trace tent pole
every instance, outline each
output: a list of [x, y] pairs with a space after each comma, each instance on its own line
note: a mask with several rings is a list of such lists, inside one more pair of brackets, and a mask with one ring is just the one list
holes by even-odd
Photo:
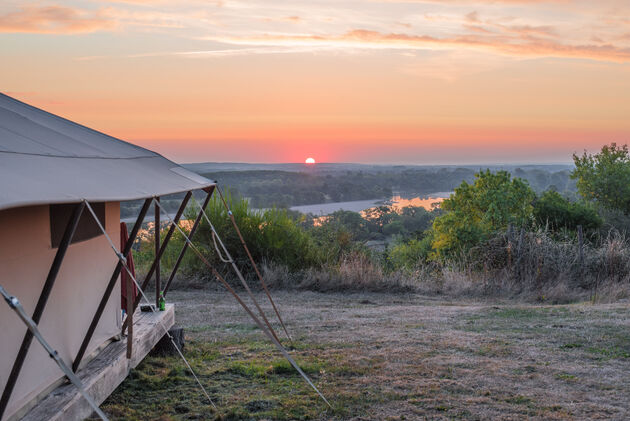
[[[163, 295], [166, 296], [176, 273], [188, 247], [188, 242], [185, 242], [183, 247], [173, 268], [165, 286], [163, 291]], [[193, 237], [201, 221], [204, 212], [199, 212], [198, 216], [197, 216], [189, 234], [189, 238]], [[207, 195], [202, 205], [202, 209], [206, 208], [210, 200], [214, 190], [214, 186], [203, 191], [207, 191]]]
[[[80, 202], [74, 209], [72, 216], [69, 220], [58, 248], [33, 314], [32, 319], [35, 324], [38, 324], [43, 313], [67, 250], [72, 240], [85, 206], [85, 202]], [[33, 332], [27, 329], [2, 395], [0, 399], [0, 419], [1, 419], [8, 404], [33, 338]]]
[[161, 257], [160, 250], [161, 252], [160, 243], [160, 212], [159, 203], [160, 199], [159, 196], [154, 198], [156, 202], [154, 208], [154, 231], [155, 253], [155, 305], [157, 310], [159, 307], [160, 293], [161, 289], [160, 280], [160, 263]]
[[[97, 326], [98, 323], [116, 283], [122, 269], [122, 261], [119, 260], [112, 275], [98, 307], [73, 363], [72, 370], [76, 372], [85, 353], [87, 347]], [[148, 210], [152, 201], [152, 197], [148, 199], [146, 199], [130, 234], [122, 254], [126, 258], [129, 254], [136, 237]]]
[[[175, 231], [175, 227], [172, 223], [161, 245], [160, 249], [157, 253], [157, 257], [161, 258], [171, 238]], [[192, 191], [188, 191], [185, 196], [174, 218], [175, 223], [178, 223], [192, 195]], [[156, 260], [155, 258], [141, 285], [143, 290], [146, 288], [156, 268]], [[141, 296], [137, 295], [134, 299], [134, 303], [133, 310], [135, 311], [140, 302]], [[127, 323], [126, 319], [121, 330], [123, 335], [127, 327]]]

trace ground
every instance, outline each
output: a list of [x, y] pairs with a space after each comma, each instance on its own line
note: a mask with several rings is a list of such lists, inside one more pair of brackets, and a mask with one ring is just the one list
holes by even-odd
[[[502, 302], [483, 303], [413, 295], [387, 294], [323, 294], [311, 292], [277, 292], [273, 293], [294, 341], [290, 351], [333, 406], [329, 409], [263, 336], [233, 299], [225, 293], [202, 291], [173, 291], [167, 299], [176, 304], [177, 323], [186, 328], [186, 355], [218, 408], [214, 411], [178, 357], [148, 357], [102, 406], [112, 419], [160, 419], [164, 420], [219, 419], [411, 420], [416, 419], [630, 419], [630, 306], [626, 303], [595, 305], [589, 303], [549, 306]], [[261, 293], [257, 297], [271, 318], [272, 310]]]

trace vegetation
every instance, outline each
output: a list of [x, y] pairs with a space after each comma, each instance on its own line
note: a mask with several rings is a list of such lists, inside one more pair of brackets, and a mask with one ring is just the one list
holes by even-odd
[[[173, 296], [186, 304], [178, 308], [178, 317], [194, 338], [184, 351], [220, 409], [215, 412], [197, 391], [194, 380], [176, 357], [149, 357], [102, 407], [115, 419], [340, 419], [368, 417], [381, 419], [530, 417], [549, 419], [587, 418], [596, 416], [625, 418], [627, 386], [616, 377], [596, 375], [628, 365], [628, 335], [623, 331], [627, 308], [566, 303], [590, 300], [594, 303], [630, 298], [630, 241], [623, 227], [630, 227], [630, 219], [622, 205], [630, 202], [630, 191], [619, 190], [612, 202], [611, 172], [623, 175], [630, 167], [626, 148], [612, 144], [593, 156], [583, 156], [574, 173], [582, 198], [553, 187], [540, 192], [527, 181], [505, 171], [481, 171], [455, 188], [455, 192], [438, 209], [375, 207], [361, 214], [341, 210], [323, 218], [276, 208], [255, 210], [243, 196], [227, 196], [233, 215], [268, 284], [280, 294], [283, 308], [297, 295], [290, 312], [296, 340], [292, 344], [292, 353], [334, 406], [328, 410], [297, 374], [259, 336], [257, 329], [241, 315], [213, 313], [211, 324], [200, 309], [224, 305], [225, 293], [176, 291]], [[205, 210], [232, 256], [250, 279], [254, 273], [224, 206], [216, 197]], [[222, 248], [205, 220], [193, 240], [212, 263], [224, 274], [231, 270], [216, 251]], [[184, 276], [200, 285], [209, 284], [208, 270], [189, 252], [184, 263]], [[453, 306], [438, 304], [438, 293], [453, 297], [493, 297], [496, 305]], [[153, 244], [149, 236], [139, 243], [136, 255], [141, 272], [152, 261]], [[172, 250], [163, 257], [163, 270], [169, 270], [184, 239], [177, 233]], [[533, 301], [538, 305], [503, 305], [506, 299]], [[374, 294], [411, 291], [433, 295], [427, 296]], [[579, 400], [587, 394], [599, 394], [598, 402]], [[175, 287], [192, 285], [179, 278]], [[315, 294], [294, 290], [345, 293]], [[199, 209], [192, 205], [189, 218]], [[208, 303], [194, 301], [206, 296]]]
[[[597, 197], [607, 197], [602, 191], [611, 188], [604, 180], [611, 176], [608, 172], [588, 174], [593, 194], [590, 200], [560, 193], [554, 188], [537, 194], [527, 181], [506, 172], [485, 170], [478, 173], [470, 181], [463, 181], [439, 208], [429, 210], [413, 207], [397, 210], [388, 206], [378, 206], [361, 213], [339, 211], [325, 217], [317, 217], [277, 208], [262, 210], [253, 209], [247, 199], [229, 194], [227, 200], [242, 234], [256, 261], [262, 264], [269, 284], [281, 288], [296, 288], [322, 291], [351, 290], [382, 291], [386, 290], [465, 291], [470, 294], [514, 294], [540, 300], [563, 301], [588, 297], [618, 297], [627, 294], [630, 269], [630, 244], [623, 228], [630, 227], [630, 219], [621, 212], [604, 209]], [[215, 197], [205, 210], [231, 255], [247, 277], [253, 279], [255, 274], [222, 202]], [[213, 265], [230, 278], [232, 269], [205, 219], [193, 239]], [[174, 286], [202, 286], [210, 281], [209, 272], [194, 255], [188, 253], [182, 266], [183, 277]], [[148, 238], [138, 244], [136, 256], [141, 273], [147, 269], [153, 257], [153, 242]], [[611, 145], [603, 148], [601, 153], [584, 159], [596, 168], [605, 168], [598, 162], [611, 162], [603, 156], [623, 156], [628, 149]], [[171, 250], [163, 258], [162, 271], [169, 272], [184, 240], [176, 233]], [[616, 157], [613, 161], [617, 172], [626, 171]], [[192, 204], [189, 219], [199, 209]], [[578, 235], [578, 227], [582, 228], [583, 237]], [[575, 174], [584, 174], [577, 166]], [[581, 189], [586, 185], [577, 179]]]
[[624, 145], [620, 147], [613, 143], [609, 145], [604, 145], [598, 154], [590, 155], [585, 152], [581, 157], [574, 154], [573, 159], [576, 167], [571, 176], [577, 180], [578, 191], [585, 199], [595, 201], [605, 208], [613, 210], [620, 210], [626, 214], [630, 214], [630, 158], [628, 146]]
[[[464, 181], [471, 182], [478, 169], [469, 167], [385, 167], [369, 170], [335, 170], [319, 171], [315, 169], [304, 172], [294, 172], [274, 170], [238, 171], [226, 171], [203, 173], [207, 178], [219, 180], [223, 186], [230, 188], [235, 197], [248, 198], [251, 206], [255, 208], [287, 207], [332, 202], [373, 199], [389, 199], [394, 191], [412, 192], [419, 195], [451, 191]], [[560, 192], [575, 192], [575, 185], [570, 179], [568, 170], [553, 171], [540, 167], [510, 168], [515, 177], [526, 180], [535, 191], [541, 192], [550, 188]]]
[[504, 171], [492, 173], [488, 170], [477, 174], [473, 184], [469, 184], [465, 181], [455, 190], [454, 194], [443, 202], [441, 207], [446, 213], [435, 220], [433, 224], [433, 239], [432, 246], [435, 258], [446, 258], [458, 255], [476, 245], [488, 240], [490, 236], [500, 230], [505, 230], [510, 223], [518, 226], [529, 225], [533, 209], [531, 204], [535, 196], [533, 191], [526, 182], [518, 178], [512, 179], [510, 174]]
[[220, 291], [174, 291], [171, 299], [177, 302], [177, 321], [186, 330], [187, 342], [183, 351], [219, 409], [214, 411], [179, 357], [148, 356], [102, 406], [111, 420], [337, 420], [358, 419], [399, 420], [430, 419], [626, 419], [630, 409], [626, 371], [630, 365], [630, 337], [627, 333], [628, 308], [626, 304], [526, 305], [493, 301], [489, 303], [458, 300], [455, 306], [451, 300], [410, 295], [289, 292], [274, 292], [294, 339], [292, 353], [334, 407], [331, 411], [262, 336], [244, 312], [237, 312], [233, 298]]
[[598, 213], [596, 207], [592, 204], [582, 201], [578, 201], [572, 202], [558, 193], [550, 190], [545, 192], [536, 200], [533, 211], [534, 217], [538, 226], [547, 226], [553, 231], [558, 231], [564, 229], [571, 231], [575, 231], [579, 225], [586, 231], [593, 232], [600, 228], [603, 222], [602, 218]]

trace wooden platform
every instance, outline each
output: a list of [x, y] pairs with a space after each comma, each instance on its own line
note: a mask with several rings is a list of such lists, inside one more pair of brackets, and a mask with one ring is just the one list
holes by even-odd
[[[174, 308], [173, 304], [167, 304], [165, 311], [155, 313], [138, 311], [134, 314], [133, 343], [133, 354], [131, 359], [126, 359], [126, 339], [110, 343], [99, 354], [77, 373], [89, 393], [100, 406], [106, 399], [127, 376], [130, 370], [139, 364], [165, 333], [159, 322], [161, 320], [166, 329], [170, 329], [174, 323]], [[21, 420], [35, 421], [52, 420], [60, 421], [71, 420], [82, 420], [91, 415], [93, 411], [87, 402], [72, 384], [68, 383], [62, 385], [55, 389], [27, 413]]]

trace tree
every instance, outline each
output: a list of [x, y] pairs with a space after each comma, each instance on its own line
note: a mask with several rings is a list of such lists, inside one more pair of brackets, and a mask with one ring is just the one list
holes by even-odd
[[367, 222], [359, 213], [350, 211], [339, 210], [329, 215], [325, 223], [326, 224], [340, 228], [342, 227], [350, 233], [355, 241], [362, 241], [368, 239], [369, 233], [367, 226]]
[[611, 210], [619, 210], [628, 215], [630, 214], [630, 156], [627, 144], [619, 147], [615, 142], [608, 145], [604, 145], [598, 154], [590, 155], [585, 151], [581, 157], [574, 154], [573, 159], [576, 167], [570, 176], [577, 181], [578, 192], [586, 199], [595, 201], [605, 208]]
[[582, 202], [572, 202], [555, 191], [548, 190], [537, 199], [533, 209], [534, 216], [538, 224], [542, 226], [548, 226], [552, 230], [558, 230], [564, 228], [572, 231], [576, 230], [578, 225], [581, 225], [585, 231], [591, 231], [595, 230], [601, 226], [602, 220], [594, 207], [588, 203]]
[[434, 235], [432, 244], [435, 258], [441, 258], [448, 257], [476, 246], [489, 238], [491, 234], [499, 230], [506, 229], [508, 224], [523, 225], [531, 221], [533, 208], [532, 203], [536, 195], [525, 180], [518, 178], [512, 179], [510, 173], [501, 170], [496, 173], [486, 170], [476, 174], [472, 185], [464, 181], [449, 198], [442, 202], [441, 207], [445, 214], [436, 218], [433, 224]]

